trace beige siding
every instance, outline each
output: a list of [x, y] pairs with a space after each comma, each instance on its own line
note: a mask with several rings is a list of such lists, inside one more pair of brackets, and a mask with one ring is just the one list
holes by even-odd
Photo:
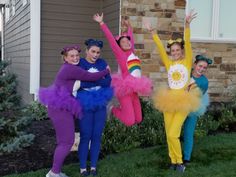
[[30, 62], [30, 6], [29, 2], [26, 6], [22, 7], [22, 1], [16, 1], [16, 8], [14, 16], [11, 16], [8, 22], [4, 24], [4, 41], [5, 47], [4, 45], [5, 52], [4, 59], [6, 60], [10, 60], [12, 63], [10, 67], [12, 72], [14, 72], [18, 77], [18, 91], [22, 96], [24, 104], [32, 100], [32, 96], [29, 93], [29, 84]]
[[[104, 0], [70, 0], [66, 1], [62, 0], [42, 0], [42, 6], [41, 29], [41, 51], [40, 86], [46, 86], [51, 84], [62, 62], [60, 54], [60, 50], [64, 45], [77, 43], [81, 44], [83, 51], [85, 39], [92, 38], [102, 38], [102, 34], [98, 24], [93, 21], [92, 17], [94, 13], [103, 11], [107, 17], [106, 20], [110, 27], [111, 26], [112, 30], [116, 32], [118, 31], [119, 11], [119, 0]], [[113, 58], [111, 59], [112, 55], [108, 45], [105, 45], [102, 56], [103, 57], [109, 60], [109, 64], [112, 65]], [[81, 56], [84, 56], [84, 52], [82, 51]]]

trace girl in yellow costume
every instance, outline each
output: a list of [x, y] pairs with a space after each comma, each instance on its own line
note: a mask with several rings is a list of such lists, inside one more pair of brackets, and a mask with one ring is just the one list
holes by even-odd
[[198, 109], [200, 102], [200, 91], [197, 89], [188, 89], [191, 84], [190, 76], [192, 65], [192, 52], [190, 40], [190, 22], [196, 17], [196, 13], [191, 12], [188, 16], [187, 14], [185, 21], [184, 41], [180, 38], [173, 40], [169, 40], [167, 47], [170, 48], [170, 57], [168, 56], [162, 43], [160, 39], [150, 24], [146, 24], [147, 29], [152, 33], [153, 39], [157, 46], [159, 50], [162, 61], [163, 62], [168, 73], [168, 88], [162, 88], [158, 89], [154, 97], [154, 104], [156, 108], [164, 114], [164, 118], [165, 128], [168, 146], [169, 154], [171, 161], [171, 168], [180, 172], [184, 172], [185, 168], [183, 164], [181, 146], [179, 138], [181, 132], [181, 128], [186, 118], [189, 113]]

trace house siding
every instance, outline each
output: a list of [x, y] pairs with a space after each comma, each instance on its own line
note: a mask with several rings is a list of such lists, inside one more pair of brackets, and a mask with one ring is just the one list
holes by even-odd
[[[105, 1], [99, 0], [70, 0], [66, 1], [62, 0], [42, 0], [41, 35], [42, 36], [41, 41], [41, 51], [40, 86], [47, 86], [51, 84], [62, 62], [60, 54], [60, 50], [64, 45], [71, 44], [80, 44], [82, 48], [81, 55], [83, 58], [85, 49], [84, 45], [84, 41], [89, 38], [102, 38], [101, 30], [99, 29], [99, 25], [93, 21], [92, 17], [94, 13], [100, 12], [104, 10], [104, 14], [108, 14], [108, 23], [111, 23], [113, 30], [119, 26], [114, 22], [120, 16], [116, 16], [118, 3], [114, 0], [110, 1], [106, 0]], [[102, 53], [102, 57], [110, 59], [109, 64], [112, 64], [111, 55], [111, 51], [109, 51], [107, 44]], [[112, 12], [107, 10], [109, 7]]]
[[24, 6], [22, 6], [22, 1], [16, 1], [15, 12], [14, 16], [10, 16], [9, 21], [5, 22], [4, 23], [4, 60], [8, 60], [11, 61], [10, 70], [17, 75], [18, 85], [18, 91], [21, 95], [23, 99], [23, 103], [27, 103], [33, 99], [32, 95], [29, 94], [29, 87], [30, 64], [30, 6], [29, 2]]
[[[109, 27], [109, 28], [114, 35], [118, 35], [120, 28], [119, 30], [120, 12], [120, 0], [104, 0], [101, 11], [104, 13], [104, 21]], [[101, 38], [104, 42], [104, 48], [102, 52], [102, 54], [110, 66], [112, 70], [113, 71], [117, 71], [117, 63], [115, 60], [115, 58], [107, 41], [104, 36], [103, 32], [99, 32], [101, 33]]]

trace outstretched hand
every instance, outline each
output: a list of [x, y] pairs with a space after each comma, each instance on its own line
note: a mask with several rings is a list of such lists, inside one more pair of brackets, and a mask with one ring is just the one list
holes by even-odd
[[100, 16], [98, 13], [94, 14], [93, 19], [93, 20], [101, 24], [102, 22], [103, 24], [103, 12]]
[[127, 19], [125, 18], [121, 20], [121, 25], [127, 27], [131, 26], [130, 21]]
[[195, 10], [193, 9], [192, 8], [190, 12], [187, 16], [186, 14], [185, 22], [188, 26], [194, 18], [195, 19], [197, 17], [197, 13], [193, 11]]
[[144, 22], [144, 25], [149, 32], [153, 34], [154, 32], [155, 34], [155, 29], [154, 29], [149, 21], [145, 21], [147, 22]]

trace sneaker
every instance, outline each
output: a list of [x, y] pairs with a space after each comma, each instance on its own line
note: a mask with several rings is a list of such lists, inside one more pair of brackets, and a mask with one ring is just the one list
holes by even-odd
[[60, 173], [60, 175], [59, 173], [60, 177], [69, 177], [64, 173]]
[[184, 162], [183, 162], [185, 166], [191, 165], [190, 164], [190, 160], [184, 160]]
[[95, 176], [97, 176], [97, 170], [96, 169], [92, 169], [91, 171], [90, 169], [90, 175]]
[[85, 177], [85, 176], [89, 176], [89, 172], [87, 171], [82, 171], [84, 172], [80, 173], [80, 176]]
[[46, 177], [61, 177], [60, 174], [53, 173], [51, 170], [46, 174]]
[[185, 165], [181, 164], [177, 164], [176, 167], [176, 171], [183, 173], [184, 173], [185, 169], [186, 169]]
[[171, 170], [176, 170], [176, 164], [171, 164], [169, 168]]

